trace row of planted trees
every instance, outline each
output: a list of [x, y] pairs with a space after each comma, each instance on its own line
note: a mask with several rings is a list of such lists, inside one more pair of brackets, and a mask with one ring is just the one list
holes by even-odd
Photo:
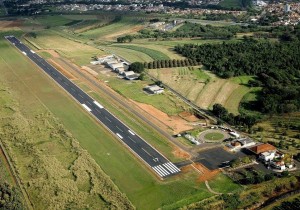
[[152, 69], [163, 68], [184, 67], [193, 66], [201, 65], [200, 64], [200, 63], [195, 60], [189, 59], [175, 59], [171, 60], [171, 59], [169, 60], [157, 60], [150, 62], [144, 62], [144, 68]]

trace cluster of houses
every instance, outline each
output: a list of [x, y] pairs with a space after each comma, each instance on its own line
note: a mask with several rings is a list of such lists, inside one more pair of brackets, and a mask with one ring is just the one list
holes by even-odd
[[108, 55], [110, 56], [100, 57], [96, 57], [98, 58], [94, 61], [91, 61], [92, 66], [93, 65], [97, 65], [101, 64], [104, 65], [109, 68], [113, 71], [117, 73], [124, 78], [128, 80], [134, 80], [138, 79], [140, 75], [132, 71], [129, 71], [129, 63], [125, 61], [114, 55]]
[[277, 150], [273, 145], [266, 143], [258, 143], [249, 138], [239, 138], [232, 140], [230, 143], [226, 144], [227, 148], [231, 151], [238, 151], [242, 149], [243, 149], [247, 150], [250, 154], [254, 154], [258, 159], [259, 160], [265, 164], [270, 168], [280, 171], [288, 170], [293, 168], [294, 166], [292, 158], [283, 158], [285, 157], [283, 153]]

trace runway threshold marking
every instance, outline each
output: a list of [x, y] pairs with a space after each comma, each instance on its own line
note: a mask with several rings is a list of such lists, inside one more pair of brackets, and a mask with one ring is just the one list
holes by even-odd
[[92, 111], [86, 104], [82, 104], [82, 105], [87, 111], [91, 112]]

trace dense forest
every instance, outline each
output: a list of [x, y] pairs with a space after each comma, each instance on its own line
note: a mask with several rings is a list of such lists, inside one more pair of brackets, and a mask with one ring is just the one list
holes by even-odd
[[286, 113], [296, 111], [300, 109], [300, 58], [300, 28], [299, 26], [292, 31], [282, 33], [280, 41], [260, 41], [250, 38], [246, 38], [241, 42], [236, 42], [217, 44], [208, 44], [200, 45], [188, 44], [181, 46], [176, 46], [174, 50], [190, 59], [200, 62], [209, 70], [215, 73], [222, 78], [228, 78], [233, 76], [248, 75], [255, 75], [258, 79], [249, 83], [249, 86], [262, 86], [263, 88], [259, 97], [256, 106], [260, 111], [271, 114], [280, 113]]

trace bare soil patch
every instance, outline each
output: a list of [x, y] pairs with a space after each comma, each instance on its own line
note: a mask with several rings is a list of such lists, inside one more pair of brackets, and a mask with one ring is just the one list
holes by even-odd
[[18, 27], [22, 26], [23, 21], [21, 20], [12, 20], [8, 21], [5, 20], [1, 21], [0, 22], [0, 30], [10, 29], [15, 28], [20, 28]]
[[183, 158], [188, 159], [192, 157], [186, 152], [182, 150], [177, 147], [175, 147], [172, 153], [174, 154], [174, 156], [181, 158]]
[[186, 111], [179, 114], [180, 118], [181, 117], [185, 120], [189, 122], [196, 122], [200, 120], [197, 116], [194, 115], [189, 112]]
[[208, 181], [209, 180], [213, 179], [216, 175], [220, 173], [220, 170], [218, 169], [214, 170], [210, 170], [203, 165], [199, 163], [194, 163], [194, 165], [197, 169], [201, 171], [202, 173], [199, 177], [197, 181], [200, 182]]
[[174, 133], [174, 134], [182, 132], [188, 130], [195, 128], [191, 125], [185, 120], [178, 116], [169, 116], [165, 113], [157, 109], [151, 105], [141, 103], [131, 100], [134, 103], [139, 107], [146, 112], [151, 115], [159, 121], [171, 129]]

